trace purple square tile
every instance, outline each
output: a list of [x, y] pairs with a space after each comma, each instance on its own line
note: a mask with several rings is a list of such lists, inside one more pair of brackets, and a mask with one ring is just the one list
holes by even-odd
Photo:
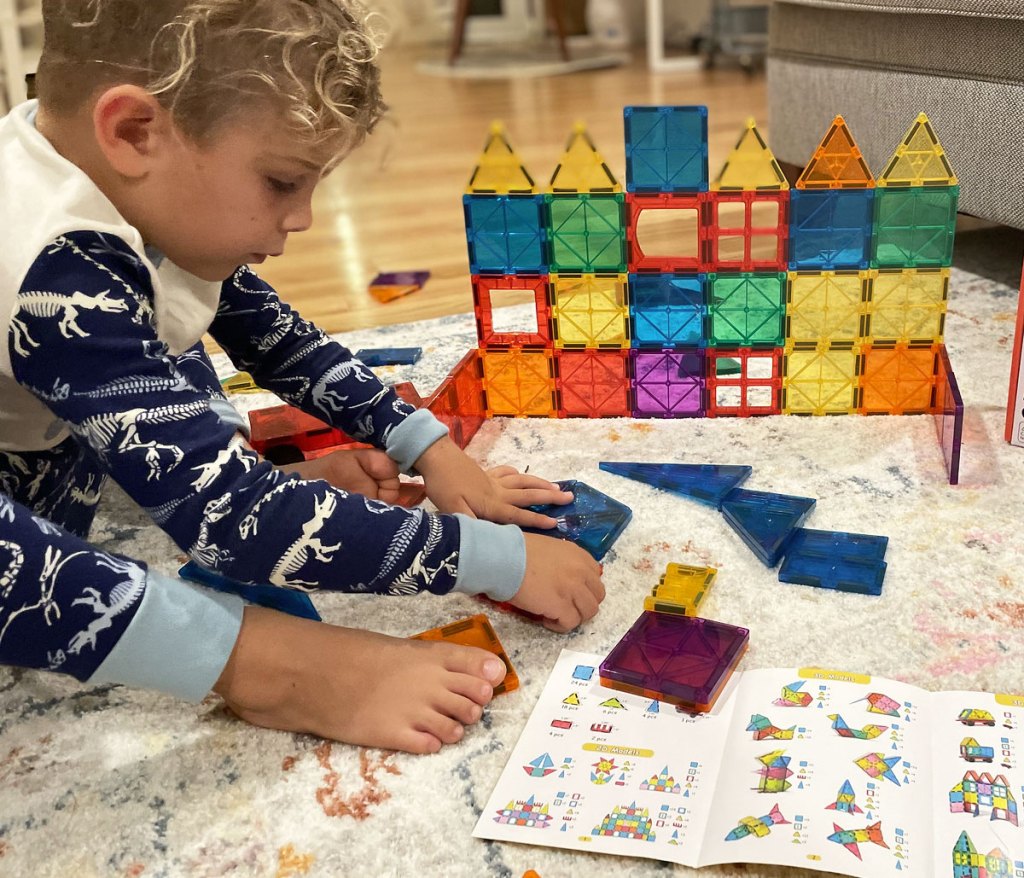
[[634, 361], [634, 417], [701, 417], [704, 413], [704, 357], [701, 351], [637, 351], [632, 354]]
[[644, 612], [600, 665], [599, 674], [602, 685], [661, 700], [697, 711], [709, 711], [745, 651], [750, 636], [747, 629], [701, 618]]

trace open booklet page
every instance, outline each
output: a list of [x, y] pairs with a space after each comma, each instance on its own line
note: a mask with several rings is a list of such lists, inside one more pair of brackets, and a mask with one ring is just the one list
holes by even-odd
[[601, 657], [564, 650], [474, 830], [477, 837], [665, 860], [691, 866], [737, 862], [784, 864], [860, 876], [1024, 876], [1024, 830], [1018, 825], [1017, 804], [1024, 796], [1019, 759], [1024, 699], [981, 693], [932, 693], [906, 684], [854, 674], [813, 669], [771, 669], [736, 673], [712, 713], [693, 717], [665, 703], [604, 688], [597, 678]]

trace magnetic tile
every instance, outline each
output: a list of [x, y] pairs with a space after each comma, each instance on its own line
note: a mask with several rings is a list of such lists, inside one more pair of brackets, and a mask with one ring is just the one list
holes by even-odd
[[416, 363], [422, 355], [422, 347], [391, 347], [389, 348], [376, 348], [360, 349], [353, 356], [369, 367], [391, 365], [410, 365]]
[[710, 710], [745, 651], [749, 637], [748, 629], [700, 618], [651, 612], [644, 612], [599, 666], [601, 685], [672, 703], [701, 713]]
[[192, 560], [178, 569], [178, 576], [190, 582], [194, 582], [219, 592], [238, 595], [250, 603], [266, 607], [301, 618], [321, 621], [321, 617], [315, 608], [309, 596], [303, 592], [267, 584], [255, 584], [239, 582], [202, 567]]
[[632, 518], [632, 512], [630, 508], [607, 495], [578, 480], [561, 480], [556, 482], [562, 490], [573, 492], [574, 500], [566, 505], [550, 504], [527, 507], [532, 511], [555, 518], [558, 524], [552, 529], [523, 528], [523, 532], [540, 534], [568, 540], [577, 544], [600, 562]]
[[810, 498], [735, 488], [723, 498], [720, 508], [727, 521], [763, 563], [769, 567], [774, 567], [782, 556], [788, 540], [814, 507], [816, 501]]
[[481, 648], [498, 656], [506, 666], [506, 675], [502, 682], [494, 686], [494, 693], [499, 694], [512, 691], [519, 687], [519, 679], [499, 639], [486, 615], [476, 614], [470, 617], [411, 636], [410, 639], [451, 642]]
[[752, 467], [745, 465], [716, 465], [622, 462], [599, 462], [601, 470], [628, 478], [720, 508], [722, 499], [731, 491], [748, 478], [752, 471]]

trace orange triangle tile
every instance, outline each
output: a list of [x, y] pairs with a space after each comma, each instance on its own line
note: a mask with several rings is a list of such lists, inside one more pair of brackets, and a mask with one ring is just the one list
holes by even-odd
[[613, 174], [596, 148], [582, 123], [576, 123], [563, 155], [550, 180], [548, 191], [554, 193], [612, 193], [622, 191], [622, 187]]
[[875, 186], [874, 179], [842, 116], [837, 116], [795, 185], [796, 189], [870, 188]]
[[535, 194], [537, 189], [533, 179], [525, 168], [506, 137], [503, 124], [498, 120], [491, 124], [490, 132], [482, 154], [467, 186], [467, 194]]
[[909, 129], [878, 180], [879, 187], [942, 186], [956, 185], [958, 181], [934, 132], [926, 114], [921, 113]]

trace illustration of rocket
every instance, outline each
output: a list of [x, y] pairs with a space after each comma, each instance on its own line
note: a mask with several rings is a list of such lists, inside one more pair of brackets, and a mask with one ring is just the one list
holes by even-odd
[[869, 826], [859, 829], [846, 830], [833, 822], [834, 832], [828, 836], [828, 840], [842, 845], [859, 859], [862, 859], [858, 844], [868, 842], [889, 849], [882, 836], [881, 820]]
[[856, 804], [856, 796], [852, 785], [848, 779], [844, 781], [839, 791], [835, 802], [826, 806], [826, 810], [836, 810], [851, 814], [858, 813], [862, 813], [862, 809]]
[[748, 816], [741, 819], [735, 828], [728, 833], [725, 840], [730, 841], [741, 839], [752, 834], [760, 838], [769, 834], [772, 826], [791, 823], [782, 814], [778, 805], [774, 805], [768, 814], [759, 818]]

